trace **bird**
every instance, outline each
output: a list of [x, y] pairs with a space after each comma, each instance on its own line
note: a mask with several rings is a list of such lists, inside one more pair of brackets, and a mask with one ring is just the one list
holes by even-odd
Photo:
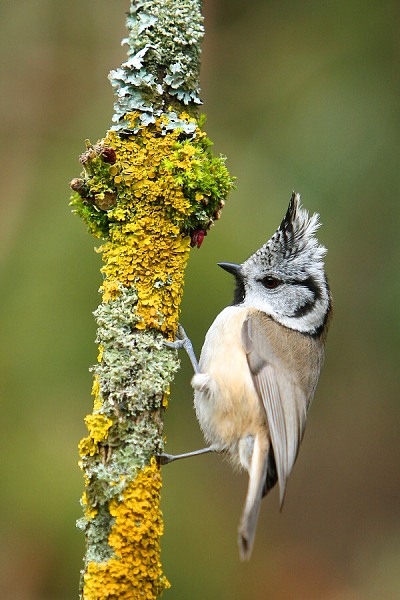
[[236, 283], [233, 302], [219, 313], [207, 332], [198, 363], [192, 345], [183, 327], [179, 326], [176, 341], [165, 343], [172, 348], [185, 348], [195, 371], [191, 382], [194, 392], [194, 407], [200, 427], [209, 446], [200, 450], [178, 455], [161, 454], [161, 464], [207, 452], [218, 452], [227, 456], [233, 467], [246, 470], [249, 477], [247, 493], [238, 531], [239, 554], [242, 560], [249, 560], [252, 553], [261, 500], [278, 483], [281, 509], [284, 501], [288, 478], [296, 460], [305, 429], [308, 410], [314, 395], [324, 357], [326, 338], [332, 313], [332, 298], [324, 266], [326, 248], [318, 242], [315, 234], [320, 225], [319, 214], [311, 215], [302, 207], [300, 194], [293, 192], [284, 218], [271, 238], [242, 264], [218, 263], [221, 268], [234, 276]]

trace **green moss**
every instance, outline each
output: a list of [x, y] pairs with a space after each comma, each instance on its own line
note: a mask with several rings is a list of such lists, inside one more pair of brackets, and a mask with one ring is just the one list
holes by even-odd
[[[211, 150], [213, 142], [205, 135], [191, 140], [178, 141], [175, 146], [172, 160], [164, 162], [165, 168], [171, 172], [177, 185], [181, 187], [184, 195], [189, 201], [193, 211], [188, 216], [182, 228], [185, 233], [200, 229], [207, 231], [215, 220], [220, 219], [220, 212], [224, 205], [226, 199], [233, 186], [233, 181], [225, 165], [225, 156], [213, 157]], [[177, 166], [182, 155], [188, 147], [194, 148], [193, 157], [188, 168]]]
[[116, 197], [118, 191], [115, 185], [113, 177], [110, 172], [112, 164], [107, 161], [107, 157], [104, 152], [105, 148], [104, 145], [98, 144], [93, 147], [87, 139], [86, 143], [87, 151], [81, 155], [80, 160], [85, 170], [81, 174], [81, 179], [71, 181], [71, 187], [77, 180], [79, 183], [79, 192], [75, 192], [71, 197], [70, 205], [74, 213], [81, 217], [88, 226], [90, 232], [96, 237], [102, 238], [107, 236], [108, 232], [109, 220], [107, 214], [107, 210], [104, 210], [104, 201], [103, 199], [106, 194], [110, 197]]
[[[167, 118], [159, 119], [156, 124], [140, 128], [137, 133], [121, 137], [110, 131], [106, 138], [83, 154], [81, 158], [85, 170], [80, 181], [80, 190], [73, 195], [71, 203], [74, 212], [80, 216], [88, 226], [91, 233], [97, 237], [108, 238], [113, 225], [119, 226], [122, 221], [128, 222], [134, 220], [139, 211], [147, 213], [155, 203], [164, 208], [166, 216], [174, 225], [178, 225], [181, 233], [185, 236], [196, 230], [208, 230], [219, 217], [226, 198], [234, 183], [225, 165], [225, 157], [214, 157], [211, 150], [212, 142], [199, 126], [205, 118], [198, 122], [183, 113], [181, 117], [187, 124], [194, 123], [196, 127], [193, 134], [189, 136], [179, 129], [168, 132], [162, 130]], [[137, 117], [136, 113], [125, 118], [128, 123], [136, 123]], [[109, 158], [105, 153], [113, 151], [115, 156], [113, 164], [106, 162]]]

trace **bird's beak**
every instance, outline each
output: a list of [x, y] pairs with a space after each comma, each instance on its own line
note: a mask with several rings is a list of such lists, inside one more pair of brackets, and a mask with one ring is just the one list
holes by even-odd
[[237, 278], [240, 278], [242, 274], [241, 271], [241, 265], [236, 264], [232, 263], [227, 263], [223, 262], [221, 263], [217, 263], [221, 268], [233, 275]]

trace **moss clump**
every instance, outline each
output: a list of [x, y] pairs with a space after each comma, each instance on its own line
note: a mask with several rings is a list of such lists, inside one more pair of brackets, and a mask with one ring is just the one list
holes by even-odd
[[[137, 132], [122, 136], [110, 130], [106, 137], [82, 155], [81, 161], [85, 169], [81, 179], [73, 180], [72, 186], [75, 192], [71, 200], [72, 210], [81, 217], [95, 236], [106, 239], [112, 236], [113, 226], [132, 221], [144, 213], [148, 215], [156, 208], [162, 208], [166, 218], [178, 227], [180, 236], [190, 236], [193, 231], [200, 230], [207, 232], [215, 220], [219, 219], [221, 210], [233, 183], [226, 167], [224, 157], [213, 157], [211, 150], [212, 143], [200, 127], [202, 122], [182, 113], [179, 117], [186, 122], [195, 124], [194, 134], [189, 136], [179, 128], [166, 132], [163, 126], [168, 118], [164, 116], [157, 119], [155, 124], [139, 128]], [[126, 116], [127, 123], [133, 128], [138, 124], [138, 112]]]

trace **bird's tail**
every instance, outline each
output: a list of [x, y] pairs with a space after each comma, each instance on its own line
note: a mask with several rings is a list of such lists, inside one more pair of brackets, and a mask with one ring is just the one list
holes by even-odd
[[239, 537], [238, 539], [240, 556], [241, 560], [249, 560], [251, 555], [254, 542], [256, 528], [260, 505], [267, 474], [268, 462], [268, 448], [263, 447], [260, 443], [260, 438], [258, 434], [255, 438], [249, 474], [249, 481], [247, 494], [244, 508], [239, 528]]

